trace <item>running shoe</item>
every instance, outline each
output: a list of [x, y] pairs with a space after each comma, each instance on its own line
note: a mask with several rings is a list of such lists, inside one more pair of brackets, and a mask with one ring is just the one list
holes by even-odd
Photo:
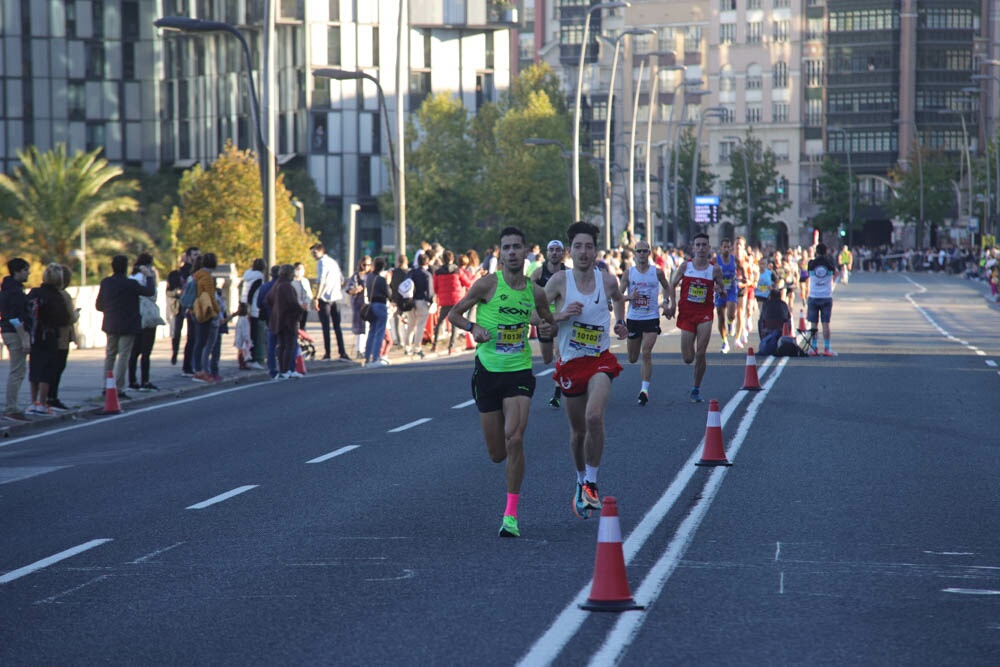
[[690, 399], [692, 403], [703, 403], [704, 399], [701, 397], [699, 389], [692, 389], [690, 393]]
[[554, 408], [560, 408], [561, 402], [560, 404], [560, 400], [557, 396], [553, 396], [553, 397], [549, 399], [548, 404]]
[[602, 506], [601, 503], [598, 490], [596, 483], [585, 481], [582, 487], [582, 498], [590, 510], [600, 510]]
[[819, 355], [818, 350], [815, 348], [811, 348], [808, 353], [808, 356], [813, 357], [815, 357]]
[[721, 349], [721, 353], [724, 354], [728, 354], [730, 351], [730, 347], [727, 340], [724, 339], [722, 343]]
[[826, 349], [822, 354], [822, 356], [827, 357], [834, 357], [838, 356], [838, 354], [832, 350]]
[[648, 394], [645, 390], [641, 390], [638, 395], [637, 401], [640, 406], [644, 406], [649, 402]]
[[588, 504], [584, 498], [583, 489], [583, 484], [578, 483], [576, 492], [574, 496], [574, 502], [573, 509], [576, 516], [581, 519], [586, 519], [590, 517], [591, 511]]
[[58, 412], [66, 412], [72, 409], [70, 408], [57, 398], [49, 398], [48, 403], [49, 407]]
[[499, 533], [499, 537], [520, 537], [517, 517], [506, 515], [503, 518]]
[[733, 322], [729, 322], [727, 327], [728, 335], [729, 337], [734, 338], [735, 336], [735, 323]]
[[742, 340], [742, 337], [736, 337], [734, 340], [734, 343], [737, 349], [744, 349], [744, 344]]

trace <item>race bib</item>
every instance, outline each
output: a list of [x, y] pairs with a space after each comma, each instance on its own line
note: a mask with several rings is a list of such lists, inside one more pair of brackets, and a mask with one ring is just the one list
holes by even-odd
[[569, 347], [574, 350], [579, 350], [584, 354], [590, 356], [599, 356], [601, 352], [600, 345], [601, 338], [604, 331], [604, 327], [574, 321], [569, 342]]
[[649, 306], [649, 296], [641, 293], [637, 293], [632, 296], [631, 303], [633, 308], [638, 309], [646, 310]]
[[726, 290], [728, 290], [732, 284], [733, 281], [732, 278], [728, 278], [724, 277], [723, 280], [723, 284]]
[[689, 287], [688, 294], [688, 301], [694, 303], [704, 303], [706, 300], [707, 290], [706, 286], [699, 284], [693, 284]]
[[498, 324], [496, 343], [496, 352], [500, 354], [517, 354], [524, 351], [526, 338], [527, 328], [526, 324]]

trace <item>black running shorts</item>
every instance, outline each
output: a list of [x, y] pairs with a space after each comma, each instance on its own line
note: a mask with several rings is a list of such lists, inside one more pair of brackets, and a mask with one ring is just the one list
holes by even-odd
[[536, 386], [536, 379], [530, 368], [518, 371], [504, 372], [492, 372], [486, 369], [477, 356], [471, 383], [472, 395], [480, 412], [487, 413], [501, 410], [504, 398], [520, 396], [532, 397]]
[[659, 318], [655, 319], [638, 319], [640, 320], [629, 319], [625, 322], [628, 330], [628, 339], [640, 339], [644, 333], [656, 333], [658, 336], [661, 332]]

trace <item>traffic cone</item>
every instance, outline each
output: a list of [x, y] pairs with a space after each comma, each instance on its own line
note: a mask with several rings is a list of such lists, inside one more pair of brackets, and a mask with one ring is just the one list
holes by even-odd
[[298, 352], [295, 362], [295, 371], [301, 374], [305, 375], [307, 371], [304, 363], [304, 359], [300, 349]]
[[798, 325], [798, 331], [803, 332], [807, 331], [807, 326], [804, 314], [804, 310], [800, 309], [800, 313]]
[[712, 398], [709, 408], [702, 459], [694, 465], [701, 466], [732, 466], [725, 454], [722, 435], [721, 418], [718, 401]]
[[473, 337], [471, 333], [466, 332], [465, 337], [466, 341], [466, 345], [465, 350], [475, 350], [476, 348], [475, 342]]
[[750, 346], [747, 350], [747, 354], [744, 385], [741, 389], [752, 391], [761, 391], [761, 386], [759, 382], [757, 368], [753, 348]]
[[106, 385], [104, 394], [105, 398], [105, 405], [101, 414], [109, 415], [114, 414], [119, 414], [123, 411], [120, 406], [117, 392], [116, 383], [114, 376], [113, 371], [109, 370], [106, 377]]
[[603, 499], [598, 532], [598, 540], [593, 581], [590, 596], [584, 604], [579, 605], [583, 610], [618, 612], [630, 610], [643, 610], [644, 606], [636, 604], [631, 595], [626, 575], [621, 533], [616, 498], [609, 496]]
[[785, 337], [791, 336], [791, 327], [790, 322], [784, 322], [782, 329], [782, 336]]

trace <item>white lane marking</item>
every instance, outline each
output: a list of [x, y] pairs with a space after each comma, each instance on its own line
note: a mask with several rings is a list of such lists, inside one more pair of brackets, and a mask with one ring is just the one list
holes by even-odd
[[785, 589], [784, 588], [784, 581], [785, 575], [783, 571], [780, 573], [779, 588], [779, 594], [784, 594]]
[[987, 356], [985, 352], [977, 348], [971, 347], [970, 345], [970, 349], [971, 349], [979, 356]]
[[451, 406], [451, 409], [461, 409], [475, 404], [475, 400], [473, 399]]
[[997, 362], [993, 360], [990, 359], [985, 361], [986, 365], [990, 366], [991, 367], [997, 367]]
[[922, 553], [933, 555], [938, 555], [961, 556], [967, 556], [976, 555], [975, 552], [944, 552], [928, 551], [926, 550]]
[[257, 487], [259, 485], [245, 485], [237, 488], [201, 502], [190, 506], [186, 508], [191, 510], [202, 509], [217, 503], [221, 502]]
[[555, 368], [549, 368], [541, 371], [535, 374], [535, 377], [543, 377], [551, 374], [554, 373]]
[[54, 595], [34, 602], [35, 605], [44, 604], [50, 604], [55, 602], [59, 599], [72, 594], [84, 588], [88, 587], [112, 576], [106, 574], [94, 578], [84, 583]]
[[780, 558], [781, 548], [781, 544], [779, 540], [776, 544], [776, 549], [774, 559], [777, 562]]
[[36, 466], [34, 467], [10, 467], [0, 468], [0, 485], [17, 481], [63, 469], [68, 466]]
[[111, 541], [111, 538], [102, 538], [100, 539], [95, 539], [63, 551], [21, 568], [8, 572], [0, 577], [0, 584], [8, 583], [43, 568], [98, 546], [107, 542]]
[[979, 589], [951, 588], [942, 589], [942, 592], [969, 595], [1000, 595], [1000, 590]]
[[407, 430], [414, 427], [418, 426], [431, 421], [431, 418], [422, 418], [403, 425], [394, 429], [387, 431], [390, 433], [395, 433]]
[[[937, 323], [929, 313], [912, 298], [912, 292], [906, 294], [905, 297], [927, 320], [938, 332], [948, 340], [961, 345], [965, 347], [979, 356], [987, 356], [985, 352], [979, 349], [965, 340], [960, 339], [954, 336]], [[925, 287], [906, 276], [904, 278], [919, 289], [919, 294], [927, 291]]]
[[403, 569], [403, 574], [399, 575], [401, 576], [382, 578], [373, 578], [365, 579], [365, 581], [370, 582], [374, 582], [395, 581], [409, 579], [415, 577], [415, 571], [411, 569]]
[[139, 564], [148, 561], [173, 549], [186, 543], [182, 541], [161, 549], [156, 550], [138, 558], [135, 560], [128, 563], [129, 564]]
[[[725, 466], [712, 470], [702, 490], [700, 499], [681, 523], [663, 554], [650, 570], [646, 578], [636, 591], [635, 597], [640, 604], [650, 605], [658, 598], [667, 581], [679, 563], [711, 505], [730, 469]], [[591, 659], [590, 666], [617, 664], [647, 618], [647, 613], [622, 615], [600, 649]], [[766, 384], [750, 403], [746, 410], [735, 435], [731, 440], [727, 452], [727, 459], [734, 461], [757, 416], [770, 389], [781, 375], [788, 358], [784, 357], [780, 361]]]
[[359, 445], [350, 445], [338, 449], [334, 451], [315, 458], [305, 462], [308, 464], [320, 463], [359, 448]]
[[[531, 666], [549, 664], [554, 660], [577, 632], [591, 613], [578, 608], [589, 596], [592, 581], [588, 581], [523, 657], [519, 660], [518, 665]], [[623, 544], [623, 553], [627, 564], [633, 559], [666, 516], [698, 469], [694, 464], [703, 456], [704, 437], [698, 443], [686, 462], [682, 465], [670, 486], [636, 526]], [[721, 411], [721, 422], [723, 427], [744, 398], [748, 396], [748, 392], [737, 392]], [[769, 357], [760, 368], [765, 369], [771, 364], [773, 357]], [[783, 358], [781, 366], [786, 362], [788, 358]]]

